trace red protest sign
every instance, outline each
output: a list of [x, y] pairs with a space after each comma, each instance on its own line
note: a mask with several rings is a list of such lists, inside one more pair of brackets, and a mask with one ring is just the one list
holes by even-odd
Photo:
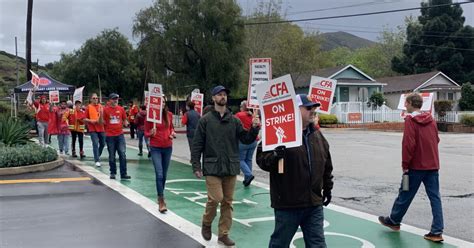
[[160, 124], [162, 121], [163, 101], [162, 86], [159, 84], [148, 84], [149, 94], [147, 108], [147, 121]]
[[59, 98], [59, 91], [49, 91], [49, 99], [50, 103], [59, 103], [60, 99]]
[[301, 146], [301, 119], [299, 109], [296, 102], [296, 96], [290, 74], [285, 76], [260, 84], [256, 86], [257, 98], [259, 102], [259, 106], [263, 122], [262, 129], [262, 137], [263, 151], [273, 150], [276, 147], [282, 145], [286, 146], [287, 148]]
[[202, 115], [203, 107], [204, 94], [200, 93], [192, 92], [191, 95], [191, 100], [195, 105], [194, 107], [195, 111], [199, 113], [199, 115]]
[[323, 113], [329, 114], [336, 87], [337, 81], [332, 79], [319, 77], [315, 76], [312, 76], [308, 95], [310, 96], [313, 102], [318, 102], [322, 105], [317, 109], [318, 112]]

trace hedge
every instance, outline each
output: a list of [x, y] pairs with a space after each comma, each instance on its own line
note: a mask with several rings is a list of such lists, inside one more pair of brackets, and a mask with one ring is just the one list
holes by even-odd
[[460, 122], [464, 125], [469, 126], [474, 126], [474, 115], [464, 114], [466, 115], [462, 115], [461, 118]]
[[28, 143], [30, 144], [7, 147], [3, 145], [0, 145], [0, 168], [5, 167], [16, 167], [29, 165], [43, 163], [56, 160], [58, 156], [56, 151], [52, 148], [48, 147], [45, 148], [35, 143]]
[[319, 117], [319, 124], [337, 124], [338, 122], [337, 116], [335, 115], [330, 114], [328, 115], [324, 114], [320, 114]]

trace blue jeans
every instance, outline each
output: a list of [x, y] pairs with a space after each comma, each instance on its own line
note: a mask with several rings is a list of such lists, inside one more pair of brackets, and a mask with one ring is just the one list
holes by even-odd
[[141, 153], [142, 153], [143, 145], [143, 141], [144, 139], [148, 152], [150, 152], [149, 145], [149, 140], [146, 136], [145, 138], [144, 131], [142, 130], [137, 130], [138, 141], [139, 151]]
[[270, 240], [269, 246], [270, 248], [281, 247], [289, 247], [290, 243], [296, 232], [299, 226], [301, 227], [305, 244], [305, 247], [326, 247], [323, 226], [324, 219], [323, 206], [315, 206], [315, 207], [288, 209], [274, 209], [275, 217], [275, 228]]
[[115, 157], [115, 153], [118, 152], [119, 157], [120, 169], [120, 175], [123, 176], [127, 175], [126, 153], [125, 139], [123, 134], [122, 134], [118, 136], [112, 136], [106, 137], [108, 151], [109, 155], [109, 159], [110, 173], [111, 174], [115, 175], [117, 170], [116, 165]]
[[239, 141], [239, 146], [240, 166], [241, 170], [244, 175], [244, 180], [249, 180], [252, 175], [252, 160], [253, 154], [257, 145], [257, 140], [252, 143], [247, 145], [240, 142]]
[[441, 198], [439, 190], [439, 175], [437, 170], [409, 170], [409, 191], [402, 191], [402, 186], [400, 186], [399, 193], [393, 205], [390, 218], [395, 224], [400, 224], [419, 188], [422, 182], [424, 184], [426, 192], [430, 201], [433, 219], [431, 227], [431, 233], [436, 234], [441, 234], [444, 228]]
[[90, 136], [92, 141], [93, 150], [94, 158], [94, 162], [99, 162], [100, 158], [101, 155], [105, 146], [105, 133], [103, 132], [90, 132]]
[[166, 180], [168, 170], [170, 162], [172, 151], [172, 147], [165, 148], [151, 147], [150, 146], [152, 160], [155, 170], [156, 187], [158, 196], [162, 196], [164, 195], [164, 191]]
[[69, 136], [71, 135], [62, 134], [58, 134], [57, 136], [59, 149], [62, 154], [63, 150], [67, 155], [69, 151]]

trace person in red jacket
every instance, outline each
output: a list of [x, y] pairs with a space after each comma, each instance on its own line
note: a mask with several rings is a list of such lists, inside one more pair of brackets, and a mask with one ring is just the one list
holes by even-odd
[[156, 186], [158, 198], [159, 210], [162, 213], [166, 212], [167, 208], [164, 197], [164, 191], [167, 175], [172, 153], [172, 141], [176, 136], [176, 134], [172, 123], [173, 115], [169, 111], [163, 100], [162, 123], [160, 124], [147, 121], [145, 123], [145, 136], [149, 138], [149, 142], [152, 160], [155, 170], [156, 182]]
[[[244, 175], [244, 179], [243, 184], [246, 188], [249, 186], [254, 178], [252, 171], [252, 167], [253, 163], [252, 160], [254, 152], [258, 142], [259, 138], [257, 137], [255, 141], [250, 144], [244, 144], [241, 142], [239, 142], [239, 148], [240, 166], [241, 170]], [[253, 121], [254, 115], [252, 111], [247, 108], [247, 101], [241, 101], [240, 110], [235, 116], [241, 121], [242, 125], [245, 130], [250, 130]]]
[[424, 184], [426, 192], [430, 201], [433, 218], [430, 232], [424, 236], [425, 239], [437, 242], [443, 241], [442, 233], [444, 227], [441, 198], [439, 188], [439, 160], [438, 145], [439, 141], [437, 125], [430, 113], [421, 113], [420, 110], [423, 103], [423, 98], [418, 94], [414, 93], [407, 96], [405, 106], [409, 114], [405, 119], [405, 124], [402, 145], [402, 167], [403, 173], [408, 174], [409, 180], [409, 185], [408, 190], [403, 191], [403, 182], [400, 188], [398, 196], [394, 202], [390, 216], [380, 216], [379, 221], [382, 225], [386, 226], [396, 231], [400, 231], [400, 224], [419, 188], [422, 182]]
[[145, 135], [145, 124], [147, 116], [146, 115], [146, 107], [147, 106], [143, 105], [140, 108], [140, 110], [136, 116], [135, 121], [134, 119], [137, 130], [137, 135], [138, 139], [139, 151], [138, 156], [142, 156], [143, 154], [143, 140], [145, 141], [146, 147], [148, 151], [148, 157], [152, 157], [149, 148], [149, 141], [147, 137]]
[[135, 132], [137, 128], [135, 124], [135, 120], [136, 116], [139, 111], [138, 107], [134, 103], [133, 101], [129, 101], [129, 108], [127, 112], [128, 119], [130, 131], [131, 140], [135, 138]]
[[32, 106], [34, 108], [35, 112], [35, 116], [37, 124], [38, 130], [38, 138], [41, 145], [44, 146], [48, 144], [49, 142], [48, 132], [49, 112], [50, 107], [49, 103], [48, 103], [45, 95], [41, 95], [39, 101], [35, 101]]

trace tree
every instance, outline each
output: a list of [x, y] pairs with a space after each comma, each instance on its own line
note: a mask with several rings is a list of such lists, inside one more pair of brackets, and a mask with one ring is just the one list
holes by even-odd
[[372, 107], [374, 109], [383, 105], [386, 100], [383, 95], [383, 93], [379, 92], [374, 92], [369, 99], [368, 103], [367, 103], [369, 107]]
[[134, 35], [140, 37], [139, 50], [149, 68], [155, 72], [158, 80], [164, 83], [165, 90], [178, 91], [178, 94], [188, 93], [191, 89], [184, 87], [188, 85], [197, 85], [200, 89], [210, 90], [212, 86], [220, 84], [232, 88], [241, 82], [245, 51], [243, 46], [244, 30], [240, 16], [241, 10], [235, 1], [229, 0], [175, 1], [158, 0], [151, 7], [141, 10], [136, 16], [133, 28]]
[[31, 42], [32, 22], [32, 18], [33, 0], [28, 0], [27, 9], [27, 14], [26, 33], [26, 76], [27, 80], [31, 80], [31, 71], [30, 73], [31, 65]]
[[80, 49], [69, 54], [62, 54], [60, 61], [54, 64], [52, 74], [65, 82], [78, 86], [85, 86], [88, 93], [95, 92], [99, 92], [99, 81], [100, 79], [101, 92], [108, 94], [114, 92], [119, 94], [122, 98], [129, 99], [141, 97], [143, 91], [136, 89], [142, 89], [142, 84], [139, 78], [140, 73], [137, 64], [137, 55], [134, 51], [132, 46], [126, 37], [115, 29], [102, 31], [97, 37], [87, 40]]
[[461, 92], [461, 98], [459, 101], [459, 105], [462, 111], [473, 111], [474, 109], [474, 91], [473, 91], [471, 83], [466, 83], [462, 85]]
[[[462, 83], [474, 80], [474, 74], [472, 68], [474, 68], [474, 41], [472, 37], [474, 33], [474, 28], [470, 26], [464, 26], [465, 19], [462, 15], [462, 8], [457, 4], [426, 9], [421, 9], [421, 14], [418, 18], [418, 22], [412, 22], [407, 27], [407, 40], [403, 48], [403, 55], [394, 57], [392, 61], [392, 68], [396, 71], [405, 74], [422, 73], [434, 70], [442, 71], [453, 79]], [[453, 0], [429, 0], [431, 1], [421, 3], [421, 7], [426, 7], [445, 4], [451, 4]]]

